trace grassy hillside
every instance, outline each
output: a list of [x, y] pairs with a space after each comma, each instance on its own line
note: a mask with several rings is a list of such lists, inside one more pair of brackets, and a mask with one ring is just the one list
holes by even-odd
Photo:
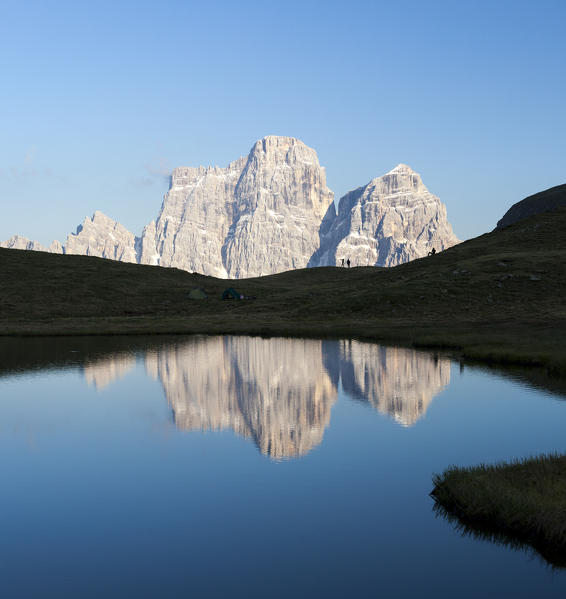
[[[419, 345], [442, 346], [461, 351], [466, 357], [540, 365], [566, 373], [566, 352], [562, 344], [566, 328], [566, 249], [566, 208], [526, 219], [506, 228], [470, 240], [439, 254], [390, 269], [370, 267], [305, 269], [259, 278], [234, 281], [221, 280], [172, 269], [128, 264], [82, 256], [65, 256], [36, 252], [0, 249], [0, 335], [159, 333], [241, 333], [339, 337], [352, 336]], [[221, 301], [221, 292], [229, 286], [258, 299], [246, 301]], [[203, 286], [209, 295], [208, 300], [189, 300], [188, 290]]]

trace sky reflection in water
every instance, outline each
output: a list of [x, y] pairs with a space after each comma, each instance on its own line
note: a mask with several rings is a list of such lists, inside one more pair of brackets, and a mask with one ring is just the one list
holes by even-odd
[[367, 595], [406, 596], [464, 597], [491, 596], [564, 596], [566, 578], [523, 553], [458, 535], [452, 526], [432, 514], [431, 475], [451, 464], [471, 464], [564, 449], [565, 404], [554, 396], [478, 370], [465, 370], [434, 354], [357, 342], [222, 337], [194, 338], [144, 343], [112, 340], [66, 340], [50, 353], [48, 346], [20, 347], [28, 374], [15, 377], [17, 348], [4, 345], [5, 377], [0, 379], [0, 471], [4, 474], [0, 518], [0, 589], [4, 596], [28, 596], [41, 593], [90, 596], [135, 594], [139, 596], [318, 596]]

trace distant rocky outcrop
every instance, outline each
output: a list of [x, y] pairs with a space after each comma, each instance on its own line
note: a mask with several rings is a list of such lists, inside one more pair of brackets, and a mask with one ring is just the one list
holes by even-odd
[[[297, 139], [291, 137], [269, 136], [256, 142], [247, 157], [241, 157], [225, 167], [181, 167], [174, 169], [158, 218], [147, 225], [139, 238], [120, 224], [98, 211], [84, 220], [75, 233], [68, 236], [64, 247], [55, 241], [48, 251], [95, 256], [128, 262], [166, 266], [222, 278], [243, 278], [266, 275], [309, 266], [335, 265], [348, 257], [354, 265], [391, 266], [424, 256], [434, 247], [438, 251], [458, 243], [447, 220], [445, 207], [436, 196], [430, 194], [417, 174], [405, 165], [400, 165], [388, 173], [349, 193], [340, 200], [338, 214], [335, 209], [332, 191], [327, 187], [325, 169], [320, 166], [316, 152]], [[16, 236], [0, 246], [44, 250], [40, 244]]]
[[497, 223], [496, 229], [501, 229], [510, 225], [518, 221], [540, 213], [552, 211], [562, 207], [566, 207], [566, 184], [562, 185], [556, 186], [528, 197], [513, 205]]
[[353, 265], [363, 265], [392, 266], [425, 256], [434, 248], [439, 251], [459, 243], [448, 221], [444, 204], [425, 187], [419, 175], [406, 165], [400, 164], [385, 175], [372, 180], [366, 185], [348, 193], [340, 199], [338, 213], [331, 205], [321, 226], [321, 246], [310, 261], [309, 266], [339, 265], [344, 260], [350, 259]]
[[136, 237], [123, 226], [105, 215], [101, 211], [96, 211], [91, 218], [86, 218], [77, 229], [76, 233], [68, 235], [65, 247], [65, 253], [83, 255], [94, 256], [127, 262], [138, 262], [136, 255]]
[[5, 241], [0, 243], [0, 247], [11, 249], [29, 250], [36, 251], [44, 251], [52, 253], [63, 253], [62, 245], [57, 241], [53, 241], [47, 249], [40, 243], [19, 235], [15, 235]]

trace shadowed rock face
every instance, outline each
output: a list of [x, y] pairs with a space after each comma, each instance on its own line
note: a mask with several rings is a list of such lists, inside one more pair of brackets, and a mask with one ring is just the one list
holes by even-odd
[[543, 212], [547, 212], [566, 207], [566, 184], [551, 188], [528, 197], [521, 201], [513, 205], [497, 223], [496, 229], [501, 229], [523, 219]]
[[340, 199], [338, 215], [331, 206], [321, 226], [321, 246], [310, 262], [310, 266], [339, 265], [343, 259], [350, 259], [353, 265], [360, 266], [370, 265], [392, 266], [425, 256], [434, 248], [440, 251], [459, 243], [448, 221], [444, 204], [427, 190], [418, 174], [406, 165], [400, 164], [384, 176], [372, 180], [365, 186], [350, 192]]

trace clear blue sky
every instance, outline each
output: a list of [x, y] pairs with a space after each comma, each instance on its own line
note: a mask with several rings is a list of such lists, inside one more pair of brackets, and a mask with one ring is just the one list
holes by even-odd
[[0, 241], [18, 233], [47, 244], [55, 237], [62, 241], [87, 216], [100, 209], [137, 234], [158, 212], [167, 184], [164, 174], [176, 165], [225, 164], [248, 152], [255, 140], [269, 134], [296, 136], [316, 149], [336, 198], [403, 162], [420, 172], [427, 187], [444, 201], [457, 236], [469, 238], [490, 230], [511, 204], [537, 191], [566, 182], [566, 4], [565, 0], [499, 1], [294, 2], [245, 1], [231, 2], [86, 2], [3, 0], [0, 9], [0, 196], [1, 200]]

